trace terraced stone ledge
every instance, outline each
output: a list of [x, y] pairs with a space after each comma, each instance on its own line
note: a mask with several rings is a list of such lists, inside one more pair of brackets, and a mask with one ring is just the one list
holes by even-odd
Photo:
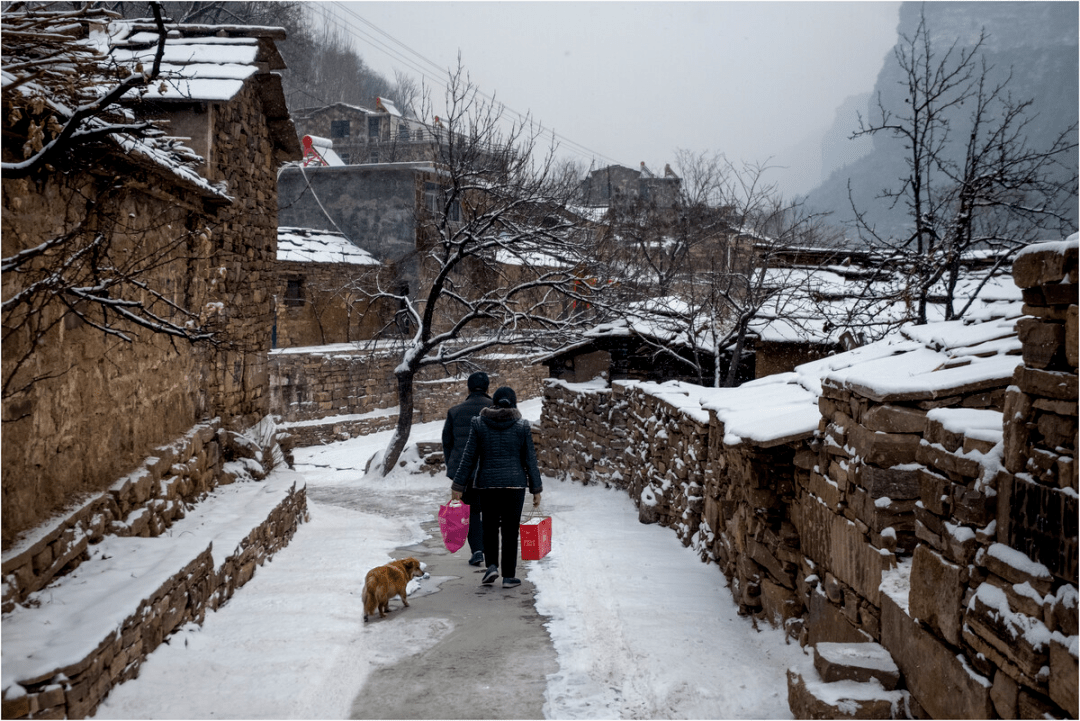
[[92, 714], [112, 687], [137, 676], [142, 662], [166, 637], [187, 622], [201, 623], [207, 610], [215, 610], [254, 575], [256, 568], [287, 544], [306, 515], [306, 490], [298, 473], [279, 469], [262, 481], [245, 481], [217, 487], [160, 535], [151, 537], [109, 535], [85, 549], [87, 557], [78, 567], [34, 592], [3, 616], [2, 693], [2, 718], [83, 718]]

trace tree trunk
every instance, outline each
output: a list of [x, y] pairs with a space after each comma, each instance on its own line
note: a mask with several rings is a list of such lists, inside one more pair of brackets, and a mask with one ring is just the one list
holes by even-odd
[[746, 325], [744, 322], [740, 327], [734, 348], [732, 358], [729, 364], [727, 376], [724, 383], [724, 387], [734, 387], [738, 369], [741, 359], [741, 355], [744, 344], [746, 333]]
[[379, 474], [384, 477], [394, 468], [405, 448], [410, 435], [413, 418], [414, 404], [414, 392], [413, 383], [415, 371], [411, 369], [405, 369], [396, 373], [398, 389], [399, 411], [398, 422], [393, 436], [387, 449]]

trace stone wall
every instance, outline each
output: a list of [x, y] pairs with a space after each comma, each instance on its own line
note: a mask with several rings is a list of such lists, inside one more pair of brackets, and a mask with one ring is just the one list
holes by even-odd
[[[741, 612], [761, 616], [821, 654], [836, 644], [859, 646], [853, 655], [892, 657], [900, 684], [888, 703], [821, 704], [824, 679], [790, 678], [793, 709], [832, 708], [838, 715], [865, 718], [992, 718], [1077, 717], [1077, 446], [1076, 242], [1031, 249], [1017, 259], [1013, 277], [1024, 290], [1024, 314], [986, 322], [915, 328], [909, 339], [873, 349], [848, 372], [839, 356], [822, 362], [817, 381], [802, 384], [817, 394], [818, 428], [762, 438], [738, 437], [706, 399], [711, 391], [682, 384], [547, 382], [539, 454], [544, 473], [584, 482], [603, 482], [627, 487], [643, 522], [661, 522], [723, 570]], [[925, 385], [912, 388], [901, 380], [909, 374]], [[700, 418], [701, 406], [710, 408], [707, 425]]]
[[336, 229], [343, 233], [353, 242], [383, 262], [396, 262], [417, 249], [417, 214], [422, 205], [423, 168], [430, 169], [430, 164], [284, 168], [279, 179], [280, 222], [283, 226], [318, 229]]
[[[38, 603], [34, 596], [85, 564], [95, 564], [91, 550], [110, 536], [158, 539], [166, 546], [178, 543], [167, 532], [219, 486], [261, 480], [282, 457], [270, 419], [243, 435], [227, 430], [216, 420], [195, 426], [174, 443], [158, 448], [134, 471], [70, 511], [37, 528], [3, 555], [3, 610], [7, 624], [19, 604], [31, 615]], [[38, 678], [11, 678], [18, 681], [18, 689], [4, 688], [3, 718], [82, 718], [90, 715], [112, 687], [137, 676], [141, 663], [170, 633], [188, 621], [201, 623], [207, 609], [215, 610], [254, 575], [255, 568], [288, 543], [306, 513], [306, 491], [294, 485], [279, 504], [217, 565], [207, 547], [151, 594], [137, 601], [137, 609], [86, 656], [65, 659], [65, 665]], [[118, 605], [133, 599], [117, 597], [111, 601]], [[107, 590], [123, 594], [123, 588]]]
[[[135, 466], [149, 449], [183, 433], [201, 418], [210, 416], [209, 395], [191, 390], [209, 374], [208, 362], [185, 342], [142, 331], [131, 345], [102, 333], [56, 302], [40, 309], [41, 334], [5, 331], [3, 361], [5, 379], [12, 378], [3, 401], [4, 451], [2, 455], [3, 517], [3, 546], [7, 550], [19, 535], [38, 524], [82, 494], [98, 492]], [[3, 242], [4, 258], [70, 231], [79, 220], [78, 198], [90, 198], [95, 208], [131, 218], [128, 233], [113, 236], [117, 252], [153, 254], [188, 236], [194, 256], [210, 256], [213, 235], [209, 230], [213, 218], [187, 210], [198, 199], [180, 192], [171, 197], [135, 191], [116, 196], [92, 178], [73, 174], [39, 186], [3, 180]], [[158, 268], [140, 278], [150, 286], [162, 289], [170, 300], [197, 310], [210, 301], [209, 262], [177, 252], [167, 253]], [[144, 169], [124, 167], [125, 177], [134, 184], [163, 185], [162, 176]], [[4, 299], [21, 289], [18, 274], [4, 273]]]
[[92, 653], [40, 679], [19, 679], [20, 694], [4, 689], [3, 718], [85, 718], [91, 716], [113, 687], [138, 676], [142, 663], [168, 636], [186, 623], [202, 623], [208, 610], [216, 610], [253, 577], [256, 568], [288, 543], [307, 513], [305, 489], [294, 489], [242, 543], [216, 567], [209, 547], [138, 604], [138, 608], [114, 632], [107, 635]]
[[[112, 252], [117, 258], [161, 256], [137, 279], [169, 301], [195, 312], [217, 335], [218, 345], [201, 347], [141, 328], [127, 328], [131, 344], [100, 331], [58, 303], [41, 310], [41, 332], [4, 334], [4, 376], [14, 378], [4, 397], [3, 546], [8, 549], [18, 537], [83, 495], [100, 493], [121, 475], [133, 469], [150, 449], [179, 435], [199, 421], [215, 417], [234, 430], [252, 426], [268, 413], [269, 403], [266, 357], [270, 344], [277, 220], [275, 155], [257, 82], [252, 81], [231, 101], [212, 106], [214, 147], [211, 179], [226, 182], [231, 204], [219, 196], [203, 197], [167, 173], [121, 155], [98, 158], [107, 173], [57, 173], [39, 183], [3, 180], [3, 257], [71, 232], [78, 238], [80, 225], [111, 227], [114, 218], [125, 218], [125, 224], [115, 226]], [[4, 273], [4, 299], [20, 290], [18, 273]], [[184, 318], [161, 302], [152, 309], [171, 321], [184, 322]], [[32, 342], [37, 344], [26, 363], [15, 369]], [[122, 191], [113, 187], [113, 175], [126, 178]], [[26, 383], [26, 392], [13, 391]]]
[[544, 381], [542, 414], [536, 448], [539, 466], [544, 474], [563, 479], [627, 488], [629, 483], [629, 458], [625, 452], [629, 445], [628, 436], [632, 427], [626, 421], [627, 406], [624, 386], [607, 387], [603, 382], [570, 383], [550, 378]]
[[[289, 261], [278, 261], [275, 290], [276, 308], [274, 316], [275, 349], [353, 342], [372, 338], [392, 320], [397, 308], [385, 303], [371, 307], [365, 298], [353, 288], [354, 284], [362, 283], [372, 271], [372, 267], [345, 263], [328, 263]], [[295, 303], [287, 299], [289, 281], [298, 281], [302, 298]]]
[[276, 256], [278, 219], [276, 159], [261, 93], [256, 83], [249, 83], [231, 102], [215, 105], [213, 124], [214, 147], [212, 179], [225, 181], [234, 202], [220, 211], [216, 219], [214, 252], [211, 260], [212, 300], [221, 303], [220, 314], [229, 343], [212, 353], [210, 383], [212, 415], [221, 415], [227, 427], [244, 428], [254, 425], [269, 412], [268, 360], [273, 322], [273, 297], [277, 285]]
[[797, 623], [809, 606], [806, 578], [813, 575], [814, 569], [805, 562], [793, 514], [797, 511], [796, 494], [807, 483], [811, 465], [811, 441], [804, 437], [778, 439], [762, 442], [746, 441], [734, 444], [724, 443], [724, 427], [715, 411], [710, 411], [709, 452], [709, 471], [706, 476], [704, 526], [709, 534], [706, 540], [706, 558], [714, 560], [729, 579], [734, 600], [743, 614], [761, 614], [774, 625], [784, 628], [797, 637], [801, 626]]
[[[306, 439], [319, 436], [325, 440], [343, 433], [354, 435], [382, 426], [386, 421], [346, 418], [352, 415], [375, 414], [379, 411], [390, 410], [395, 413], [398, 400], [394, 369], [400, 362], [400, 355], [387, 352], [373, 353], [352, 346], [339, 345], [272, 352], [270, 386], [273, 413], [281, 418], [292, 433], [302, 428], [298, 422], [326, 419], [327, 427], [316, 431], [309, 427], [298, 432]], [[474, 369], [454, 377], [440, 367], [430, 367], [423, 370], [415, 379], [414, 424], [445, 419], [447, 409], [465, 398], [467, 377]], [[546, 367], [532, 363], [533, 358], [525, 355], [493, 354], [471, 358], [474, 364], [489, 375], [491, 392], [503, 384], [514, 388], [520, 401], [541, 396], [543, 379], [548, 375]], [[326, 436], [327, 429], [337, 426], [337, 430]]]
[[628, 425], [626, 454], [628, 491], [638, 505], [640, 519], [647, 523], [657, 523], [674, 529], [684, 545], [689, 545], [696, 539], [703, 515], [705, 496], [704, 490], [709, 458], [709, 432], [708, 415], [704, 411], [690, 412], [680, 403], [685, 397], [678, 392], [679, 384], [673, 383], [662, 385], [640, 383], [614, 383], [625, 400]]

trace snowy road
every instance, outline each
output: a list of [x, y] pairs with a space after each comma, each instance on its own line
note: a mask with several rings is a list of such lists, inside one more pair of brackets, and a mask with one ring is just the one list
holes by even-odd
[[[366, 570], [387, 561], [394, 550], [424, 541], [422, 526], [447, 497], [447, 479], [409, 473], [416, 461], [385, 479], [363, 478], [364, 463], [385, 444], [386, 433], [325, 446], [296, 450], [297, 468], [307, 477], [310, 515], [291, 542], [218, 612], [207, 614], [204, 626], [185, 626], [146, 661], [139, 678], [114, 689], [97, 713], [102, 718], [346, 718], [366, 680], [376, 671], [428, 650], [452, 630], [450, 622], [401, 611], [396, 599], [388, 621], [363, 625], [359, 590]], [[762, 624], [760, 632], [739, 615], [717, 567], [705, 565], [666, 528], [638, 524], [635, 508], [624, 492], [545, 479], [544, 505], [554, 518], [553, 552], [541, 562], [525, 562], [519, 574], [536, 587], [536, 609], [545, 616], [559, 668], [547, 677], [543, 715], [548, 718], [788, 718], [785, 668], [809, 662], [796, 644], [787, 645], [782, 634]], [[415, 427], [413, 440], [437, 440], [441, 423]], [[435, 578], [422, 582], [413, 607], [440, 590]], [[536, 418], [540, 410], [522, 403], [526, 416]]]

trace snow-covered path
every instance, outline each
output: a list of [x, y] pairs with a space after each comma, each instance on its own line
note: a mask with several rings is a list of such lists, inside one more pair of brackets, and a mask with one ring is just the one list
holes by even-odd
[[[363, 438], [296, 451], [297, 468], [307, 476], [310, 516], [291, 542], [218, 612], [208, 614], [202, 627], [187, 625], [149, 657], [138, 678], [114, 689], [96, 714], [101, 718], [344, 718], [371, 671], [428, 648], [450, 631], [437, 621], [362, 624], [359, 590], [366, 570], [386, 562], [394, 549], [417, 542], [425, 536], [420, 527], [447, 497], [448, 480], [414, 473], [415, 459], [386, 479], [365, 478], [362, 470], [369, 457], [385, 445], [386, 433]], [[544, 561], [523, 563], [525, 578], [537, 586], [537, 611], [550, 618], [546, 624], [558, 656], [559, 670], [548, 677], [544, 714], [549, 718], [788, 718], [785, 668], [809, 662], [796, 644], [786, 645], [782, 633], [762, 625], [759, 632], [737, 612], [718, 568], [705, 565], [666, 528], [638, 524], [635, 508], [624, 492], [545, 479], [544, 507], [554, 518], [553, 551]], [[415, 427], [412, 440], [437, 440], [441, 422]], [[526, 417], [539, 417], [539, 403], [521, 404]], [[414, 595], [438, 592], [429, 580]]]

